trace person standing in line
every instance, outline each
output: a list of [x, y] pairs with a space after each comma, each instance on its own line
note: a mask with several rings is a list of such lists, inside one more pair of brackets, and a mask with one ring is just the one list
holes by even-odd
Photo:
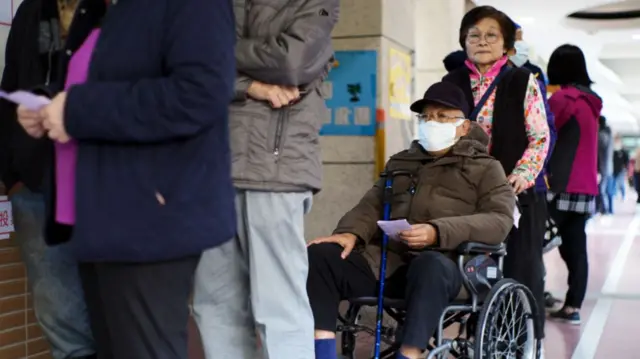
[[634, 154], [633, 162], [633, 165], [634, 189], [635, 187], [637, 197], [636, 198], [636, 204], [640, 206], [640, 147], [638, 148], [637, 148]]
[[[188, 302], [193, 288], [193, 277], [203, 251], [228, 243], [235, 233], [234, 202], [229, 138], [228, 107], [233, 95], [235, 30], [232, 3], [228, 0], [80, 0], [59, 67], [59, 79], [36, 92], [49, 95], [52, 101], [37, 112], [18, 107], [19, 121], [28, 134], [37, 138], [46, 136], [54, 141], [55, 166], [48, 177], [46, 240], [53, 245], [67, 242], [80, 262], [80, 272], [99, 359], [187, 359]], [[222, 267], [210, 280], [217, 281], [228, 268]]]
[[536, 78], [527, 69], [510, 67], [508, 53], [515, 46], [516, 27], [513, 21], [504, 13], [490, 6], [479, 6], [466, 13], [461, 22], [458, 40], [467, 53], [468, 59], [464, 67], [449, 73], [442, 80], [455, 83], [464, 91], [470, 108], [474, 109], [469, 119], [477, 122], [490, 137], [489, 152], [501, 163], [518, 198], [522, 214], [518, 227], [512, 230], [507, 241], [507, 253], [504, 265], [505, 277], [517, 280], [531, 290], [538, 304], [539, 325], [536, 329], [536, 338], [544, 339], [544, 270], [542, 253], [546, 214], [546, 200], [533, 190], [536, 180], [542, 171], [549, 148], [550, 134], [543, 97]]
[[[35, 139], [27, 135], [16, 120], [16, 106], [2, 100], [0, 104], [0, 177], [7, 190], [13, 207], [16, 232], [15, 239], [21, 251], [32, 296], [35, 316], [50, 346], [52, 359], [95, 358], [95, 346], [90, 327], [76, 260], [68, 246], [48, 247], [44, 240], [45, 212], [44, 181], [46, 169], [52, 165], [49, 159], [53, 151], [50, 142], [44, 139]], [[69, 27], [79, 0], [25, 0], [18, 7], [11, 27], [5, 50], [5, 66], [0, 88], [7, 92], [35, 87], [45, 82], [51, 83], [59, 80], [57, 68]]]
[[622, 143], [622, 139], [620, 135], [616, 135], [614, 141], [614, 148], [612, 164], [613, 165], [614, 181], [615, 185], [614, 192], [614, 196], [619, 190], [621, 195], [622, 200], [624, 201], [626, 197], [627, 182], [628, 176], [628, 171], [630, 160], [628, 152], [624, 149]]
[[598, 122], [598, 157], [599, 193], [596, 202], [597, 208], [599, 213], [605, 215], [613, 213], [613, 191], [614, 185], [613, 166], [612, 162], [613, 158], [613, 136], [611, 128], [607, 124], [605, 116], [600, 116]]
[[[524, 33], [520, 25], [516, 24], [516, 40], [512, 52], [510, 56], [510, 60], [515, 66], [524, 68], [528, 70], [534, 75], [537, 80], [545, 106], [545, 111], [550, 132], [549, 151], [545, 160], [545, 165], [542, 172], [538, 175], [534, 189], [535, 193], [541, 198], [546, 198], [548, 190], [548, 163], [553, 151], [557, 137], [554, 115], [549, 106], [547, 98], [547, 88], [546, 77], [541, 68], [530, 62], [529, 57], [529, 45], [525, 42], [523, 37]], [[543, 237], [541, 239], [544, 245], [544, 254], [560, 245], [560, 237], [555, 236], [546, 241], [542, 232]], [[556, 305], [559, 301], [549, 292], [544, 292], [544, 304], [546, 308], [552, 307]], [[548, 212], [545, 207], [546, 214], [542, 216], [542, 209], [538, 220], [543, 221], [545, 227], [548, 216]], [[544, 275], [546, 278], [546, 268], [544, 268]]]
[[[264, 358], [290, 359], [311, 359], [315, 357], [313, 317], [306, 290], [308, 263], [303, 217], [310, 209], [313, 194], [320, 190], [322, 169], [320, 153], [319, 132], [327, 111], [320, 88], [331, 66], [333, 55], [330, 35], [339, 17], [339, 0], [313, 0], [292, 3], [287, 0], [274, 0], [267, 4], [250, 0], [234, 0], [237, 41], [235, 52], [237, 69], [234, 99], [230, 107], [231, 142], [238, 228], [234, 242], [205, 253], [196, 273], [193, 309], [200, 331], [207, 358], [255, 359], [257, 329]], [[286, 12], [278, 10], [287, 6]]]
[[559, 47], [553, 52], [549, 60], [547, 72], [550, 84], [561, 86], [549, 99], [550, 109], [554, 112], [558, 136], [554, 152], [549, 163], [549, 181], [550, 189], [548, 193], [549, 210], [558, 228], [563, 243], [559, 247], [560, 254], [568, 269], [568, 288], [562, 309], [550, 314], [551, 318], [573, 324], [581, 324], [580, 310], [586, 291], [588, 279], [588, 263], [586, 225], [588, 219], [595, 211], [598, 192], [598, 121], [602, 107], [602, 99], [590, 88], [593, 83], [589, 76], [584, 55], [581, 49], [573, 45], [567, 44]]

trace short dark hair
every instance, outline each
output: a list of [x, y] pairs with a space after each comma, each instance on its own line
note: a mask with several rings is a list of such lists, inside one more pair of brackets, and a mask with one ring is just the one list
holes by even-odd
[[467, 58], [467, 53], [462, 50], [458, 50], [449, 54], [443, 59], [443, 63], [447, 72], [453, 71], [461, 67], [465, 66], [465, 61]]
[[607, 126], [607, 122], [606, 117], [601, 115], [599, 118], [599, 125], [602, 129], [603, 128]]
[[555, 49], [551, 55], [548, 63], [547, 74], [550, 85], [566, 85], [575, 84], [589, 87], [594, 83], [589, 76], [587, 69], [586, 60], [584, 54], [580, 48], [574, 45], [568, 44], [564, 44]]
[[509, 50], [514, 47], [516, 34], [516, 26], [512, 19], [508, 17], [505, 13], [491, 6], [480, 6], [472, 9], [465, 14], [461, 22], [459, 33], [459, 42], [462, 48], [466, 50], [466, 39], [469, 29], [485, 18], [491, 18], [498, 22], [504, 41], [504, 46], [505, 50]]

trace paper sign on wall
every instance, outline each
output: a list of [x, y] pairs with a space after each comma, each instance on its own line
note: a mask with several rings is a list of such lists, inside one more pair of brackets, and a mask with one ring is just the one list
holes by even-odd
[[0, 239], [8, 239], [10, 234], [10, 233], [14, 232], [14, 227], [13, 220], [11, 203], [6, 196], [0, 196]]

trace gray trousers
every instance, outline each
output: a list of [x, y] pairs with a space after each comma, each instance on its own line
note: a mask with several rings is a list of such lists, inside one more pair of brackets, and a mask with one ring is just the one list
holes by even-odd
[[[204, 253], [196, 272], [193, 305], [194, 316], [198, 325], [207, 359], [314, 359], [314, 324], [306, 288], [308, 261], [304, 232], [303, 217], [311, 208], [312, 193], [286, 193], [239, 191], [236, 196], [236, 206], [238, 225], [238, 234], [234, 240]], [[262, 353], [257, 355], [256, 332], [260, 337]]]

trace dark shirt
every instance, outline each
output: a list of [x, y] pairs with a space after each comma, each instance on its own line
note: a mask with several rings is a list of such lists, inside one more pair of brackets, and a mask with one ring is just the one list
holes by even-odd
[[629, 154], [624, 149], [614, 150], [613, 157], [613, 167], [614, 175], [619, 175], [626, 172], [630, 161]]

